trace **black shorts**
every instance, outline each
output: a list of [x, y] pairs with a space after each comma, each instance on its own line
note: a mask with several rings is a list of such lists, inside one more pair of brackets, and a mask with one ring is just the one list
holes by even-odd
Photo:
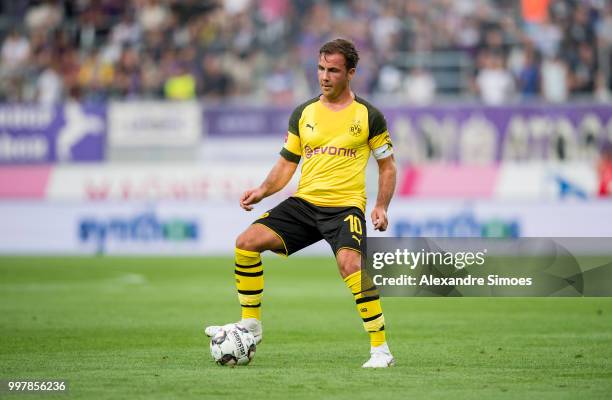
[[316, 206], [302, 199], [295, 197], [290, 197], [261, 216], [253, 224], [261, 224], [269, 228], [277, 234], [283, 241], [285, 248], [274, 251], [290, 255], [323, 239], [327, 240], [335, 255], [341, 248], [347, 248], [357, 250], [365, 257], [366, 253], [366, 225], [363, 212], [358, 207], [326, 207]]

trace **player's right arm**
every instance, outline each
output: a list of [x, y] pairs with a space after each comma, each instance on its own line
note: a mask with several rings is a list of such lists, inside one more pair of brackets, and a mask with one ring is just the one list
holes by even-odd
[[251, 211], [254, 205], [263, 199], [277, 192], [286, 186], [291, 179], [296, 170], [300, 160], [302, 151], [299, 133], [299, 121], [303, 107], [298, 107], [293, 112], [289, 120], [289, 124], [288, 131], [283, 148], [280, 153], [281, 157], [274, 166], [263, 183], [258, 187], [245, 191], [240, 200], [240, 205], [244, 210]]
[[284, 188], [291, 179], [297, 168], [298, 164], [290, 161], [283, 157], [280, 157], [264, 181], [259, 187], [247, 190], [243, 194], [240, 199], [240, 205], [244, 210], [251, 211], [254, 204]]

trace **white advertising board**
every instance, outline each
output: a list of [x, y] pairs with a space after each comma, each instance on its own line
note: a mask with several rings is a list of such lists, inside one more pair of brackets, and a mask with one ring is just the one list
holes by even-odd
[[[271, 163], [255, 164], [235, 164], [227, 163], [218, 165], [208, 164], [203, 165], [174, 163], [155, 164], [129, 163], [118, 163], [101, 166], [89, 165], [73, 166], [58, 166], [51, 172], [47, 189], [47, 200], [92, 201], [132, 201], [155, 200], [205, 201], [218, 200], [236, 202], [245, 190], [259, 185], [266, 177], [271, 167]], [[293, 181], [279, 194], [286, 196], [294, 192], [297, 185], [297, 173]]]
[[562, 200], [567, 199], [592, 198], [596, 196], [599, 182], [595, 163], [585, 162], [550, 163], [530, 162], [528, 163], [504, 163], [499, 169], [493, 196], [499, 199], [512, 199], [516, 200], [529, 199], [547, 199], [551, 200], [558, 199]]
[[[222, 202], [82, 202], [78, 203], [42, 202], [0, 202], [0, 254], [142, 254], [193, 255], [232, 254], [236, 237], [257, 217], [275, 205], [275, 201], [268, 200], [249, 213], [240, 209], [237, 204]], [[442, 236], [602, 237], [612, 237], [612, 202], [586, 202], [541, 204], [476, 202], [472, 203], [407, 201], [396, 201], [389, 210], [390, 222], [388, 231], [383, 234], [372, 230], [367, 212], [368, 232], [371, 236]], [[299, 254], [312, 254], [331, 255], [328, 244], [321, 242]]]
[[186, 147], [198, 145], [202, 132], [202, 112], [197, 102], [113, 102], [109, 104], [108, 115], [109, 147]]

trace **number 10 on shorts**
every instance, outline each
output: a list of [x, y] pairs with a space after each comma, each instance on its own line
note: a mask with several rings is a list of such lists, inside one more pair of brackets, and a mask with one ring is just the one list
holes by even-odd
[[349, 221], [349, 228], [351, 233], [355, 233], [359, 235], [362, 235], [362, 228], [361, 221], [357, 216], [353, 215], [349, 215], [343, 220], [345, 221]]

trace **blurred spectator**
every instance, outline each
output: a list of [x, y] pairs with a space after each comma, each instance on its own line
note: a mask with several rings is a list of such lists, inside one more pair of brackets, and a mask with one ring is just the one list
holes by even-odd
[[568, 68], [565, 62], [559, 57], [557, 56], [552, 58], [546, 58], [541, 66], [542, 88], [542, 95], [545, 100], [552, 103], [557, 103], [566, 101], [569, 93], [568, 86], [569, 77]]
[[113, 65], [99, 57], [99, 51], [93, 50], [81, 61], [78, 73], [78, 83], [84, 96], [89, 99], [105, 99], [107, 88], [111, 86], [115, 77], [115, 71]]
[[140, 25], [144, 31], [162, 30], [165, 24], [168, 20], [170, 16], [169, 11], [159, 0], [134, 0], [135, 8], [137, 11], [137, 17]]
[[137, 24], [132, 13], [128, 11], [122, 18], [118, 24], [113, 27], [110, 38], [111, 44], [121, 47], [124, 46], [136, 46], [141, 38], [141, 32], [140, 25]]
[[154, 61], [149, 54], [145, 54], [141, 62], [142, 70], [142, 76], [141, 97], [149, 99], [162, 97], [163, 92], [162, 88], [163, 82], [163, 75], [158, 63]]
[[202, 79], [199, 90], [200, 95], [213, 99], [218, 99], [229, 95], [232, 89], [232, 82], [230, 76], [222, 69], [222, 65], [219, 57], [215, 55], [207, 55], [203, 57], [201, 65], [201, 73]]
[[477, 19], [469, 15], [459, 21], [458, 22], [458, 26], [456, 31], [454, 37], [455, 42], [459, 48], [470, 52], [470, 54], [473, 54], [480, 40], [480, 33]]
[[507, 44], [504, 39], [504, 36], [501, 30], [497, 27], [493, 28], [489, 28], [485, 30], [483, 43], [480, 44], [480, 50], [485, 53], [490, 55], [494, 54], [504, 58], [508, 53]]
[[417, 105], [424, 105], [431, 104], [434, 99], [436, 91], [436, 83], [431, 74], [426, 70], [417, 66], [407, 77], [404, 83], [404, 89], [407, 95], [407, 100], [411, 103]]
[[559, 53], [561, 42], [563, 37], [562, 28], [560, 25], [556, 24], [549, 20], [548, 20], [543, 23], [536, 25], [531, 25], [529, 30], [526, 32], [529, 36], [531, 41], [532, 41], [539, 52], [545, 56], [552, 57]]
[[387, 64], [380, 69], [378, 79], [377, 87], [377, 91], [382, 94], [391, 94], [398, 93], [401, 88], [403, 80], [403, 75], [402, 71], [393, 65]]
[[564, 31], [565, 35], [564, 42], [565, 45], [570, 47], [570, 49], [574, 49], [581, 44], [593, 45], [595, 42], [595, 30], [593, 21], [591, 20], [590, 9], [585, 3], [580, 2], [576, 2], [573, 13], [572, 13], [570, 25]]
[[28, 61], [30, 54], [30, 44], [27, 38], [19, 33], [16, 29], [12, 29], [2, 44], [0, 65], [4, 73], [5, 72], [12, 72], [20, 68]]
[[612, 90], [612, 2], [608, 2], [607, 6], [604, 12], [605, 14], [600, 20], [597, 26], [597, 31], [599, 50], [598, 64], [599, 68], [598, 88], [600, 95], [603, 93], [609, 98], [609, 94]]
[[38, 30], [46, 32], [53, 30], [60, 25], [64, 17], [62, 8], [59, 0], [47, 0], [31, 6], [28, 10], [25, 16], [25, 23], [29, 31], [36, 31]]
[[582, 95], [593, 93], [595, 88], [595, 83], [597, 71], [595, 54], [592, 45], [584, 42], [578, 45], [578, 54], [576, 59], [571, 66], [571, 89], [573, 94]]
[[612, 196], [612, 142], [607, 142], [602, 148], [599, 162], [597, 168], [599, 183], [599, 188], [598, 192], [599, 196], [604, 197], [608, 197]]
[[173, 100], [189, 100], [195, 98], [196, 92], [196, 82], [195, 78], [187, 68], [185, 65], [179, 65], [175, 73], [166, 80], [164, 87], [165, 98]]
[[230, 15], [239, 14], [246, 11], [251, 1], [249, 0], [225, 0], [223, 3], [224, 10]]
[[537, 24], [541, 23], [545, 21], [547, 17], [547, 13], [550, 0], [521, 0], [521, 10], [522, 16], [525, 21], [529, 23]]
[[595, 88], [594, 99], [599, 102], [606, 103], [612, 100], [611, 90], [610, 92], [605, 76], [603, 72], [598, 72], [596, 79], [596, 86]]
[[291, 104], [298, 99], [294, 99], [294, 92], [297, 82], [296, 76], [290, 68], [288, 68], [288, 60], [285, 58], [278, 61], [274, 67], [273, 72], [267, 78], [265, 85], [266, 88], [268, 101], [273, 104], [280, 105]]
[[119, 96], [123, 98], [135, 98], [139, 96], [142, 89], [142, 76], [143, 72], [140, 63], [140, 53], [134, 48], [126, 48], [122, 53], [115, 70], [113, 82], [111, 86], [111, 95], [115, 96]]
[[492, 53], [484, 55], [484, 66], [479, 72], [476, 78], [476, 88], [483, 102], [489, 105], [498, 105], [503, 104], [511, 100], [515, 92], [515, 85], [513, 77], [508, 70], [504, 68], [503, 60], [502, 56], [496, 53]]
[[196, 95], [197, 80], [193, 72], [195, 65], [195, 50], [189, 47], [185, 47], [176, 52], [176, 62], [173, 63], [168, 77], [164, 85], [164, 91], [166, 99], [179, 100], [187, 100], [194, 99]]
[[517, 80], [518, 90], [524, 99], [534, 99], [540, 94], [540, 70], [539, 68], [540, 62], [538, 54], [532, 46], [527, 46], [523, 52], [523, 61], [517, 75]]
[[383, 9], [380, 15], [374, 18], [371, 29], [373, 43], [376, 49], [383, 54], [388, 54], [396, 48], [400, 33], [402, 24], [401, 21], [395, 13], [395, 10], [391, 4], [381, 6]]
[[49, 63], [39, 76], [36, 84], [37, 94], [37, 99], [41, 104], [52, 105], [60, 102], [63, 98], [63, 82], [57, 64], [53, 62], [49, 62]]

